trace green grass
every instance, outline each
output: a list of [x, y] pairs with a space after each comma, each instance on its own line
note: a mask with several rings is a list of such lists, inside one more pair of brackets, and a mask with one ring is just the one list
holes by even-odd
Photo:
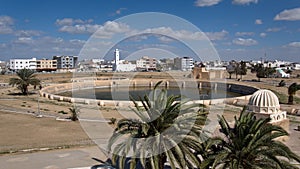
[[280, 93], [276, 91], [272, 90], [273, 94], [274, 92], [275, 94], [278, 98], [280, 103], [287, 103], [288, 101], [288, 96], [285, 94]]

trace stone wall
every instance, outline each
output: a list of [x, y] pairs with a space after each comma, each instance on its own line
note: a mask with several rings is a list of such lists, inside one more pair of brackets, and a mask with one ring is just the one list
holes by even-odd
[[[133, 86], [133, 87], [144, 86], [154, 87], [154, 86], [159, 80], [153, 80], [155, 79], [147, 80], [143, 80], [139, 79], [135, 80], [123, 79], [105, 79], [97, 80], [96, 79], [84, 79], [79, 79], [73, 80], [73, 83], [56, 84], [44, 87], [40, 92], [40, 96], [53, 100], [63, 101], [67, 102], [83, 104], [96, 104], [100, 106], [122, 106], [126, 105], [129, 106], [133, 106], [132, 101], [104, 100], [99, 100], [80, 98], [75, 98], [56, 95], [59, 93], [67, 91], [83, 89], [98, 87], [108, 87]], [[253, 92], [254, 92], [258, 89], [250, 86], [239, 85], [235, 84], [229, 84], [214, 82], [176, 81], [165, 81], [160, 84], [167, 88], [171, 86], [184, 87], [210, 88], [213, 90], [225, 90], [242, 94], [245, 94], [242, 96], [231, 98], [227, 98], [215, 99], [192, 101], [194, 102], [203, 103], [206, 105], [210, 105], [224, 103], [234, 103], [240, 100], [249, 100]]]

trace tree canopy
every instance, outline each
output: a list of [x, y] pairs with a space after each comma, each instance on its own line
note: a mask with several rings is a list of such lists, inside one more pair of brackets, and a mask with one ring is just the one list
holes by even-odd
[[9, 84], [13, 86], [15, 86], [15, 84], [20, 91], [21, 89], [21, 91], [23, 95], [27, 95], [29, 93], [28, 90], [29, 85], [31, 85], [35, 86], [40, 85], [40, 80], [36, 78], [35, 72], [34, 71], [30, 69], [25, 69], [25, 68], [20, 70], [15, 74], [17, 74], [17, 78], [10, 78]]

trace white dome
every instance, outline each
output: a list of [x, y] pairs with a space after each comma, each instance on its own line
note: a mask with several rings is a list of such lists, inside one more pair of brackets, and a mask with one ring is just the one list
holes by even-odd
[[258, 90], [250, 97], [248, 105], [248, 110], [257, 113], [266, 113], [268, 114], [280, 112], [280, 106], [278, 98], [272, 91], [268, 90]]

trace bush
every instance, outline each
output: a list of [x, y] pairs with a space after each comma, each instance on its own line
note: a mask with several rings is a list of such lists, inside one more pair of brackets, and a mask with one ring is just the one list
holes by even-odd
[[278, 85], [279, 87], [283, 87], [287, 85], [286, 84], [284, 80], [281, 80]]
[[68, 113], [62, 110], [57, 113], [64, 114], [68, 114]]
[[116, 124], [117, 119], [112, 117], [111, 119], [110, 117], [110, 121], [109, 124], [113, 124], [112, 125]]

